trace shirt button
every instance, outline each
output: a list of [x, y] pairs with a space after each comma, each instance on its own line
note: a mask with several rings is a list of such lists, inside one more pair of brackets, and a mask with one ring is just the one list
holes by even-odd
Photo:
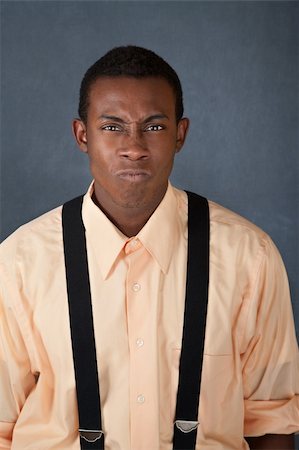
[[136, 292], [140, 291], [141, 287], [139, 283], [135, 283], [132, 285], [132, 289], [135, 293]]
[[142, 347], [144, 344], [144, 340], [140, 338], [139, 337], [136, 341], [136, 345], [139, 347]]
[[138, 395], [137, 398], [137, 402], [141, 404], [145, 402], [145, 398], [144, 395], [140, 394], [142, 395]]

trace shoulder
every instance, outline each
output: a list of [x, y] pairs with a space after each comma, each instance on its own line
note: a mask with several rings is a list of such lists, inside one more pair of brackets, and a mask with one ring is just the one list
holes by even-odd
[[62, 205], [52, 210], [21, 226], [0, 244], [0, 264], [8, 266], [8, 265], [13, 263], [23, 255], [27, 255], [27, 259], [36, 252], [45, 251], [55, 245], [62, 240], [61, 214], [62, 210]]
[[234, 263], [238, 270], [242, 270], [247, 266], [248, 272], [252, 274], [260, 269], [262, 264], [270, 261], [278, 266], [284, 267], [279, 251], [269, 235], [263, 230], [251, 221], [232, 211], [212, 201], [209, 201], [210, 219], [211, 247], [214, 251], [214, 255], [223, 256], [227, 263]]
[[211, 225], [220, 229], [225, 230], [225, 229], [244, 234], [252, 235], [261, 240], [267, 239], [270, 237], [262, 229], [252, 222], [246, 218], [218, 204], [213, 201], [209, 200], [210, 219]]
[[[218, 261], [223, 260], [224, 264], [229, 264], [229, 266], [241, 264], [241, 267], [253, 265], [257, 267], [263, 258], [276, 258], [280, 259], [280, 256], [275, 245], [268, 234], [258, 226], [246, 218], [209, 199], [208, 199], [210, 219], [210, 247], [212, 259]], [[188, 206], [188, 200], [186, 192], [176, 188], [173, 189], [179, 206], [179, 213], [186, 217], [187, 224]]]
[[[242, 297], [254, 298], [254, 293], [259, 292], [271, 284], [277, 292], [281, 293], [280, 297], [289, 298], [288, 289], [288, 282], [285, 267], [279, 251], [270, 236], [259, 227], [247, 219], [221, 206], [214, 202], [209, 201], [210, 213], [210, 221], [211, 235], [210, 244], [211, 266], [216, 273], [216, 278], [221, 280], [221, 276], [225, 273], [225, 278], [232, 278], [234, 286], [239, 286]], [[256, 305], [258, 305], [262, 295], [256, 298]]]
[[[270, 237], [260, 228], [249, 220], [235, 212], [211, 200], [207, 199], [209, 207], [210, 221], [211, 230], [214, 232], [225, 231], [229, 234], [243, 235], [247, 234], [259, 240], [266, 240]], [[176, 197], [179, 209], [187, 216], [188, 214], [188, 201], [187, 192], [173, 187], [173, 191]]]

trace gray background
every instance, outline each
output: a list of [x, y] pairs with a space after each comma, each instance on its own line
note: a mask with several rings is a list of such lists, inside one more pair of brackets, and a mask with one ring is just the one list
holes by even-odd
[[90, 180], [87, 160], [76, 148], [71, 134], [70, 121], [76, 115], [79, 85], [85, 70], [106, 51], [116, 45], [135, 44], [151, 48], [169, 61], [178, 72], [184, 88], [186, 114], [191, 120], [190, 134], [184, 149], [178, 156], [172, 179], [177, 186], [198, 192], [249, 218], [272, 236], [283, 256], [289, 276], [296, 324], [299, 333], [298, 230], [298, 84], [299, 6], [297, 2], [150, 2], [27, 1], [21, 2], [2, 2], [2, 92], [1, 235], [2, 239], [23, 223], [85, 191]]
[[90, 179], [86, 157], [77, 150], [71, 133], [70, 120], [76, 115], [79, 85], [85, 70], [110, 47], [131, 43], [151, 48], [169, 61], [178, 72], [184, 88], [186, 114], [191, 120], [191, 129], [185, 148], [177, 158], [172, 180], [178, 186], [198, 192], [249, 218], [272, 236], [283, 256], [290, 279], [294, 311], [299, 331], [298, 242], [298, 60], [299, 4], [295, 2], [235, 2], [143, 1], [137, 2], [39, 1], [5, 2], [1, 2], [2, 16], [2, 99], [1, 234], [2, 239], [23, 223], [85, 191]]

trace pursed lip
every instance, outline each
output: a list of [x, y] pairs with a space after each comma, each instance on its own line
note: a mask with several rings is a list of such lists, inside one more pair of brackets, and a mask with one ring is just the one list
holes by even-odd
[[124, 169], [116, 171], [116, 176], [122, 179], [133, 182], [143, 181], [149, 178], [150, 178], [151, 174], [149, 171], [142, 169]]

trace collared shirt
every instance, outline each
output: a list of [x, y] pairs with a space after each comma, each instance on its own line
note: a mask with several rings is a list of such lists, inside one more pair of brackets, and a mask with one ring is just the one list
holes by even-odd
[[[164, 199], [139, 234], [130, 240], [118, 230], [92, 201], [92, 185], [84, 198], [82, 212], [86, 235], [102, 407], [102, 416], [106, 450], [171, 450], [183, 321], [187, 251], [187, 198], [185, 193], [169, 186]], [[238, 450], [248, 448], [243, 436], [257, 436], [267, 433], [292, 433], [299, 430], [299, 390], [298, 353], [286, 274], [277, 250], [269, 237], [249, 221], [209, 201], [211, 225], [209, 298], [196, 449]], [[61, 218], [61, 206], [20, 228], [0, 246], [0, 449], [25, 450], [79, 450], [78, 420], [65, 274]]]

